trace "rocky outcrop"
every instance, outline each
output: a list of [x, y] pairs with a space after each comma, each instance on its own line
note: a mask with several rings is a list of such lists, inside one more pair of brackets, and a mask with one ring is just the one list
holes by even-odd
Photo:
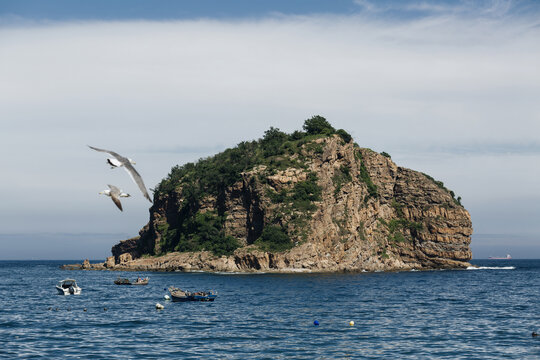
[[82, 269], [90, 269], [91, 266], [89, 260], [87, 259], [85, 259], [82, 265]]
[[107, 270], [107, 268], [106, 263], [90, 263], [87, 258], [82, 264], [67, 264], [60, 266], [61, 269], [66, 270]]
[[107, 258], [104, 265], [107, 268], [112, 268], [116, 265], [115, 258], [114, 256], [109, 256], [111, 257], [107, 257]]
[[[226, 234], [235, 237], [242, 245], [230, 256], [216, 256], [209, 252], [169, 252], [164, 254], [165, 239], [172, 229], [178, 230], [181, 209], [183, 201], [181, 184], [174, 190], [155, 197], [150, 213], [150, 222], [139, 232], [141, 236], [121, 242], [111, 250], [115, 258], [114, 270], [248, 271], [283, 272], [312, 271], [323, 272], [397, 270], [467, 267], [472, 255], [469, 247], [472, 230], [470, 215], [443, 185], [424, 174], [398, 166], [389, 158], [368, 149], [360, 148], [352, 142], [345, 143], [338, 135], [315, 139], [302, 145], [299, 152], [290, 156], [290, 163], [301, 161], [301, 165], [269, 170], [264, 164], [242, 173], [242, 180], [228, 187], [221, 198], [208, 195], [201, 200], [199, 212], [215, 211], [225, 214], [223, 228]], [[294, 244], [290, 250], [278, 252], [264, 251], [255, 243], [267, 224], [277, 224], [286, 230]], [[292, 197], [277, 198], [279, 194], [292, 194], [297, 183], [304, 182], [313, 175], [321, 191], [320, 196], [303, 209], [292, 203]]]
[[139, 249], [140, 247], [139, 241], [140, 237], [139, 236], [121, 241], [116, 245], [112, 247], [111, 252], [115, 259], [115, 262], [118, 263], [119, 259], [122, 254], [130, 254], [132, 258], [136, 258], [142, 255]]

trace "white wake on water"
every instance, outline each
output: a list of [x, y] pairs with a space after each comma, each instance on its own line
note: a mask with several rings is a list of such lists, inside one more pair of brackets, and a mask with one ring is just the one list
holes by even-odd
[[466, 270], [514, 270], [515, 268], [515, 266], [510, 266], [496, 267], [482, 266], [478, 267], [474, 266], [470, 266], [466, 268], [468, 269]]

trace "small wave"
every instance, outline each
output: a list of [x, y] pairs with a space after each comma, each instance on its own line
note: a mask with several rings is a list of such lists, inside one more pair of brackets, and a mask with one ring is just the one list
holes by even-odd
[[467, 267], [467, 270], [514, 270], [515, 268], [515, 266], [494, 267], [483, 266], [475, 267], [477, 266], [471, 266]]

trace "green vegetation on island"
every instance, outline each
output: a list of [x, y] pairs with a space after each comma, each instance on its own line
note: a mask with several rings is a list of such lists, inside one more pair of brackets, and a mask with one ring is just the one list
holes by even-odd
[[[274, 252], [287, 251], [309, 239], [311, 217], [321, 204], [323, 192], [318, 175], [313, 166], [314, 159], [319, 165], [328, 160], [325, 151], [336, 151], [327, 147], [330, 137], [342, 145], [351, 144], [350, 149], [353, 160], [342, 161], [331, 170], [330, 187], [336, 201], [340, 201], [343, 191], [350, 191], [350, 183], [362, 184], [367, 191], [363, 198], [363, 207], [371, 199], [379, 199], [379, 190], [371, 178], [364, 157], [369, 157], [373, 151], [359, 147], [344, 129], [335, 129], [324, 117], [314, 116], [304, 122], [302, 131], [297, 130], [289, 134], [273, 127], [264, 132], [264, 136], [257, 140], [243, 142], [218, 154], [195, 162], [173, 167], [167, 177], [160, 182], [155, 190], [156, 197], [170, 202], [173, 211], [164, 210], [166, 215], [153, 223], [158, 243], [154, 255], [164, 254], [173, 251], [186, 252], [209, 251], [218, 256], [231, 254], [240, 246], [251, 245], [263, 251]], [[386, 230], [388, 245], [411, 241], [414, 236], [423, 229], [423, 224], [407, 220], [402, 212], [403, 205], [392, 201], [398, 219], [379, 219], [380, 223]], [[231, 194], [236, 191], [238, 204], [248, 212], [246, 220], [235, 220], [234, 216], [228, 219], [228, 211], [233, 208]], [[339, 234], [345, 242], [350, 231], [346, 226], [349, 215], [346, 208], [343, 218], [334, 219]], [[460, 200], [441, 183], [425, 175], [439, 187], [449, 192], [458, 204]], [[363, 221], [357, 230], [361, 239], [366, 239]], [[390, 158], [389, 154], [382, 152], [382, 156]]]
[[[314, 116], [304, 122], [303, 131], [295, 131], [289, 134], [271, 126], [259, 140], [241, 142], [235, 147], [196, 162], [173, 167], [167, 177], [160, 182], [154, 192], [160, 197], [172, 192], [178, 192], [182, 200], [175, 222], [158, 225], [156, 230], [161, 234], [160, 247], [162, 254], [171, 251], [211, 251], [218, 255], [229, 255], [240, 245], [234, 237], [225, 235], [224, 224], [226, 217], [225, 199], [226, 193], [230, 187], [242, 180], [242, 174], [264, 165], [264, 171], [258, 172], [258, 178], [251, 177], [252, 186], [256, 182], [264, 183], [268, 181], [268, 177], [286, 169], [300, 169], [306, 173], [306, 180], [297, 182], [291, 189], [284, 188], [277, 192], [269, 187], [265, 193], [272, 202], [278, 206], [270, 224], [265, 224], [253, 243], [265, 251], [285, 251], [295, 246], [291, 238], [307, 239], [307, 226], [309, 214], [316, 210], [315, 202], [320, 200], [321, 189], [317, 183], [317, 174], [307, 171], [306, 156], [310, 153], [321, 155], [323, 151], [323, 144], [316, 142], [317, 139], [337, 135], [346, 143], [351, 142], [353, 138], [343, 129], [336, 130], [324, 117]], [[216, 212], [201, 211], [201, 203], [208, 197], [216, 199]], [[340, 184], [351, 179], [348, 168], [343, 168], [341, 177], [337, 180]], [[376, 192], [366, 172], [363, 176], [371, 185], [371, 194]]]

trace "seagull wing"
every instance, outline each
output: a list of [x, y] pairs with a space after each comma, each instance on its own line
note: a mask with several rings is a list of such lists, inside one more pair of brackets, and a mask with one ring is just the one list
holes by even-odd
[[124, 164], [129, 163], [128, 159], [124, 157], [113, 151], [102, 149], [94, 147], [88, 145], [88, 147], [92, 149], [100, 152], [104, 152], [109, 154], [116, 158], [116, 159]]
[[123, 211], [121, 202], [120, 201], [117, 195], [111, 192], [111, 196], [110, 194], [112, 200], [121, 211]]
[[121, 193], [121, 190], [117, 187], [113, 185], [107, 184], [111, 191], [111, 194], [113, 194], [117, 196]]
[[152, 201], [147, 191], [141, 176], [131, 164], [131, 163], [128, 162], [124, 164], [124, 167], [134, 182], [137, 184], [146, 199], [147, 198], [152, 204]]

